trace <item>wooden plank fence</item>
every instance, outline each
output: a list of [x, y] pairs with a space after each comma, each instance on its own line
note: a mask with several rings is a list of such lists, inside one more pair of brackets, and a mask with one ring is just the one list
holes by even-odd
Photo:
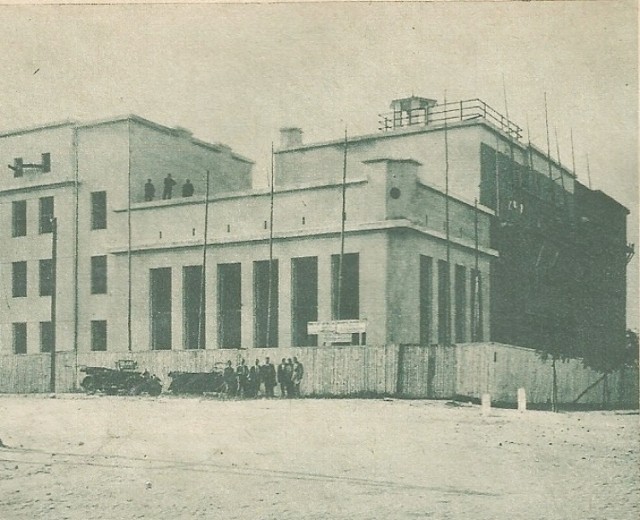
[[[165, 390], [170, 383], [169, 371], [199, 372], [212, 370], [215, 366], [231, 360], [234, 366], [242, 357], [250, 367], [257, 357], [262, 364], [267, 356], [277, 366], [281, 359], [296, 357], [305, 365], [305, 375], [301, 387], [302, 394], [316, 396], [369, 396], [396, 395], [404, 397], [446, 399], [462, 396], [478, 399], [484, 393], [491, 394], [493, 402], [515, 404], [518, 387], [526, 388], [528, 403], [542, 405], [550, 402], [552, 390], [551, 360], [543, 361], [535, 351], [513, 346], [489, 343], [448, 346], [426, 346], [409, 345], [312, 347], [228, 350], [190, 350], [126, 352], [61, 352], [57, 354], [56, 391], [61, 392], [77, 391], [84, 374], [79, 370], [84, 366], [114, 367], [119, 359], [134, 359], [140, 370], [147, 370], [161, 378]], [[581, 395], [578, 404], [598, 406], [638, 408], [638, 369], [627, 368], [606, 376], [583, 367], [579, 359], [557, 363], [559, 402], [569, 404]], [[50, 354], [30, 354], [26, 355], [0, 355], [0, 393], [36, 393], [49, 391]]]
[[[525, 387], [528, 403], [543, 405], [551, 402], [553, 383], [552, 361], [542, 359], [535, 350], [494, 343], [457, 345], [457, 394], [479, 399], [483, 393], [490, 393], [493, 401], [506, 404], [516, 404], [517, 388]], [[638, 368], [625, 368], [609, 374], [601, 381], [603, 374], [584, 367], [580, 359], [572, 359], [565, 361], [557, 361], [558, 402], [564, 404], [572, 404], [608, 407], [638, 407]], [[575, 403], [576, 398], [592, 384], [592, 388]]]

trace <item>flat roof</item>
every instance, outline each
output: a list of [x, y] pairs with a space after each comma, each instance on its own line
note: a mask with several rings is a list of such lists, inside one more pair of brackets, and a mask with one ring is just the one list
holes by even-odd
[[[82, 122], [75, 120], [67, 120], [49, 123], [2, 132], [0, 134], [0, 138], [19, 135], [63, 127], [87, 128], [129, 121], [135, 122], [153, 129], [175, 136], [184, 135], [185, 129], [166, 126], [134, 114], [127, 114], [106, 118]], [[254, 165], [253, 161], [231, 150], [230, 146], [220, 143], [210, 143], [187, 134], [189, 139], [193, 144], [204, 147], [217, 152], [228, 150], [233, 158], [239, 161]]]
[[68, 126], [73, 126], [77, 125], [77, 121], [73, 120], [65, 120], [63, 121], [53, 122], [36, 126], [24, 127], [12, 130], [4, 131], [0, 131], [0, 138], [29, 133], [45, 130], [48, 130]]
[[[541, 157], [545, 160], [550, 160], [553, 165], [558, 169], [566, 173], [576, 179], [576, 174], [552, 158], [549, 158], [546, 153], [531, 143], [525, 143], [513, 138], [484, 118], [477, 118], [447, 123], [446, 128], [448, 131], [475, 126], [483, 126], [489, 130], [500, 135], [503, 138], [522, 150], [525, 151], [531, 150]], [[417, 125], [398, 128], [391, 131], [360, 135], [347, 138], [347, 143], [357, 143], [381, 139], [397, 138], [409, 135], [441, 131], [445, 130], [445, 124], [421, 126]], [[303, 151], [321, 147], [340, 146], [344, 145], [344, 138], [299, 145], [288, 148], [279, 148], [274, 151], [275, 154], [284, 154], [292, 152]]]

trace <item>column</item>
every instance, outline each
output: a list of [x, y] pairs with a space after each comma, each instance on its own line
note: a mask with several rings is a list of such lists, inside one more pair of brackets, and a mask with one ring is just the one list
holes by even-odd
[[172, 332], [171, 330], [172, 339], [171, 346], [172, 350], [180, 350], [184, 349], [183, 338], [183, 281], [183, 277], [182, 266], [172, 266], [171, 274], [171, 322]]
[[278, 334], [279, 342], [278, 346], [283, 347], [287, 347], [291, 346], [292, 337], [291, 332], [292, 323], [291, 308], [292, 297], [291, 276], [291, 260], [288, 256], [283, 258], [278, 258], [279, 290], [279, 299], [278, 297], [279, 307], [278, 313], [279, 319], [279, 327]]
[[318, 321], [324, 321], [332, 319], [331, 310], [331, 285], [332, 281], [331, 274], [331, 255], [318, 255]]
[[242, 305], [241, 328], [241, 344], [243, 348], [253, 348], [254, 344], [254, 309], [253, 286], [253, 261], [243, 261], [241, 264], [241, 293]]
[[217, 264], [211, 261], [210, 255], [207, 260], [206, 275], [205, 300], [205, 333], [206, 339], [205, 344], [205, 348], [210, 349], [214, 349], [218, 348], [218, 285]]

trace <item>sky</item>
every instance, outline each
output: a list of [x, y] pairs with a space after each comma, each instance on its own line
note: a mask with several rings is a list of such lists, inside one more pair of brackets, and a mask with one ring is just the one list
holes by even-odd
[[[636, 1], [590, 1], [522, 2], [338, 3], [205, 5], [0, 6], [0, 130], [7, 130], [67, 119], [94, 120], [132, 112], [162, 124], [187, 127], [201, 140], [225, 143], [256, 162], [254, 174], [257, 186], [266, 181], [271, 142], [278, 143], [280, 126], [301, 126], [306, 142], [340, 138], [347, 126], [350, 136], [377, 132], [379, 113], [388, 111], [390, 100], [413, 94], [443, 101], [479, 98], [505, 113], [505, 91], [510, 118], [531, 133], [531, 142], [546, 150], [544, 95], [546, 91], [554, 157], [556, 128], [562, 163], [572, 164], [571, 131], [574, 142], [576, 170], [580, 181], [588, 185], [587, 155], [592, 187], [606, 192], [630, 209], [628, 241], [638, 244], [638, 40]], [[628, 326], [638, 328], [638, 255], [629, 263]]]

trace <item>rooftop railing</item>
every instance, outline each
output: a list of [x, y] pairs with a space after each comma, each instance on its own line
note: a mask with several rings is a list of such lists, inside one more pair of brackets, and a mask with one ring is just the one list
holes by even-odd
[[390, 112], [379, 115], [380, 130], [385, 132], [404, 127], [440, 125], [447, 123], [462, 122], [478, 119], [484, 119], [512, 137], [518, 139], [522, 139], [522, 128], [479, 99], [472, 99], [438, 105], [428, 108], [418, 108], [405, 111]]

